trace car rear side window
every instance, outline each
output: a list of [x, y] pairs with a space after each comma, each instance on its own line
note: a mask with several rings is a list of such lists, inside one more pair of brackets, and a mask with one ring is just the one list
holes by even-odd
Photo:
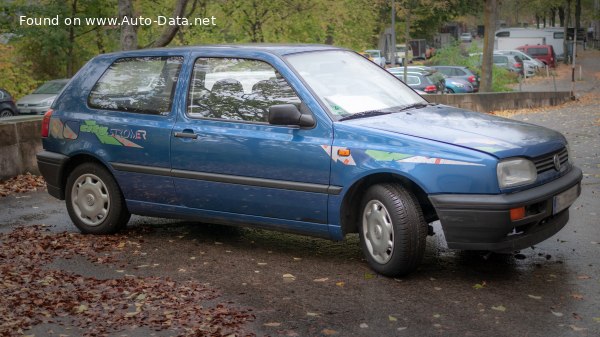
[[280, 104], [300, 104], [300, 100], [294, 91], [284, 78], [270, 65], [262, 61], [246, 59], [230, 58], [198, 58], [195, 63], [189, 89], [187, 114], [191, 117], [221, 119], [264, 123], [268, 123], [268, 111], [270, 106]]
[[547, 48], [529, 48], [527, 53], [533, 56], [540, 56], [547, 55], [549, 54]]
[[133, 58], [124, 58], [117, 60], [111, 65], [94, 86], [88, 98], [89, 107], [100, 109], [149, 114], [166, 115], [170, 113], [174, 93], [182, 63], [184, 57], [135, 57]]

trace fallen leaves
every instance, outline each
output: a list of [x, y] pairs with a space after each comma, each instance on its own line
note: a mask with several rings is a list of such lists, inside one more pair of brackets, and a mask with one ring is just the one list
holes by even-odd
[[96, 279], [46, 267], [55, 258], [70, 259], [79, 255], [96, 264], [117, 264], [128, 245], [120, 245], [128, 241], [126, 235], [94, 236], [70, 233], [50, 233], [42, 226], [18, 227], [12, 232], [0, 235], [0, 273], [2, 280], [0, 291], [0, 335], [17, 335], [34, 325], [42, 323], [54, 323], [62, 317], [68, 317], [71, 325], [80, 329], [84, 336], [111, 335], [132, 326], [145, 326], [156, 331], [167, 330], [170, 334], [208, 336], [249, 335], [244, 330], [245, 323], [255, 319], [249, 310], [241, 310], [215, 302], [219, 297], [217, 290], [195, 281], [177, 282], [168, 278], [154, 277], [139, 278], [131, 275], [122, 275], [115, 279]]
[[16, 193], [23, 193], [27, 192], [36, 191], [39, 189], [44, 189], [46, 185], [44, 178], [40, 176], [33, 175], [29, 173], [24, 174], [16, 176], [5, 181], [0, 181], [0, 197], [4, 197]]
[[497, 306], [492, 306], [491, 309], [502, 312], [505, 312], [507, 310], [505, 306], [501, 305]]
[[483, 283], [476, 284], [472, 287], [477, 290], [483, 289], [486, 285], [486, 281], [481, 282]]

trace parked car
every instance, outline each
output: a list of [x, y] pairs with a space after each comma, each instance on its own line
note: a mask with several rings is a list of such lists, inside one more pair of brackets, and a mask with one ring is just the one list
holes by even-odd
[[13, 97], [11, 96], [9, 92], [3, 89], [0, 89], [0, 118], [13, 116], [18, 115], [18, 110], [16, 106], [15, 105]]
[[538, 63], [544, 66], [542, 62], [533, 58], [522, 52], [517, 50], [513, 51], [507, 51], [497, 50], [493, 52], [496, 54], [501, 54], [518, 56], [522, 60], [524, 67], [525, 72], [527, 75], [527, 77], [531, 77], [535, 76], [536, 72], [538, 71], [539, 67]]
[[544, 63], [537, 59], [519, 50], [494, 50], [494, 53], [505, 54], [510, 54], [519, 56], [524, 62], [531, 62], [531, 63], [536, 70], [537, 70], [544, 67]]
[[553, 68], [556, 67], [556, 55], [552, 45], [526, 45], [524, 46], [517, 47], [517, 50], [519, 50], [534, 58], [538, 59], [546, 65]]
[[380, 50], [365, 50], [365, 54], [369, 55], [369, 59], [373, 61], [373, 62], [381, 67], [385, 67], [386, 61], [385, 57], [382, 54]]
[[[131, 214], [159, 216], [288, 231], [337, 240], [357, 232], [365, 259], [376, 272], [391, 276], [406, 274], [416, 269], [424, 255], [427, 233], [434, 235], [428, 224], [439, 219], [449, 249], [511, 251], [527, 248], [554, 235], [567, 224], [570, 206], [580, 194], [581, 170], [570, 163], [567, 140], [560, 133], [539, 126], [428, 102], [390, 74], [352, 51], [326, 45], [240, 45], [167, 48], [117, 52], [98, 56], [89, 61], [65, 87], [42, 120], [42, 152], [37, 154], [38, 166], [47, 183], [48, 194], [65, 200], [67, 211], [74, 224], [84, 233], [107, 234], [116, 232], [126, 226]], [[151, 91], [136, 90], [147, 85], [149, 78], [157, 78]]]
[[[433, 94], [443, 92], [444, 88], [444, 84], [439, 81], [431, 72], [425, 71], [407, 71], [406, 84], [414, 90], [422, 91], [428, 94]], [[388, 68], [387, 70], [399, 79], [404, 82], [404, 72], [403, 67], [398, 67], [396, 68]]]
[[479, 76], [472, 72], [469, 68], [461, 66], [432, 66], [433, 69], [435, 69], [450, 78], [457, 78], [465, 80], [471, 84], [475, 93], [479, 90]]
[[58, 80], [52, 80], [44, 83], [33, 92], [17, 101], [17, 106], [21, 114], [44, 114], [50, 107], [57, 96], [67, 83], [68, 83], [69, 79], [60, 79]]
[[467, 32], [468, 33], [462, 33], [460, 36], [460, 41], [463, 42], [472, 42], [472, 34]]
[[467, 80], [459, 78], [450, 77], [446, 77], [444, 81], [445, 88], [445, 92], [450, 94], [455, 93], [470, 93], [474, 92], [473, 85]]
[[523, 74], [523, 62], [518, 56], [506, 54], [493, 54], [493, 65], [497, 66], [519, 74]]
[[[400, 65], [404, 65], [404, 60], [406, 56], [406, 48], [407, 48], [406, 44], [397, 44], [396, 47], [396, 63]], [[412, 48], [409, 43], [408, 48], [408, 58], [407, 60], [408, 64], [412, 63], [414, 57]]]

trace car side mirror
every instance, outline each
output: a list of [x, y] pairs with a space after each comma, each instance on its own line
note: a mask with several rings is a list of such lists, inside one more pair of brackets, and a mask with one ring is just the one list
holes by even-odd
[[281, 104], [277, 105], [269, 106], [269, 115], [268, 119], [270, 124], [277, 125], [293, 126], [304, 127], [311, 127], [315, 125], [315, 121], [313, 116], [309, 113], [303, 113], [299, 110], [297, 106], [293, 104]]

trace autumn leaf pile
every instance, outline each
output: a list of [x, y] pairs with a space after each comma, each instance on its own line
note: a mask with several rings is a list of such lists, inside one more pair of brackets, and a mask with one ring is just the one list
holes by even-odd
[[96, 264], [109, 264], [118, 262], [120, 254], [124, 254], [123, 243], [129, 240], [124, 236], [96, 236], [68, 233], [52, 233], [40, 225], [18, 228], [7, 234], [0, 234], [0, 315], [0, 336], [22, 335], [26, 329], [41, 323], [65, 324], [81, 328], [87, 336], [98, 336], [142, 326], [158, 331], [165, 330], [175, 336], [235, 336], [252, 335], [244, 332], [244, 324], [255, 319], [249, 311], [232, 308], [230, 304], [214, 304], [219, 296], [218, 291], [195, 281], [177, 282], [168, 278], [123, 276], [119, 278], [101, 279], [86, 277], [60, 270], [51, 269], [48, 265], [56, 258], [69, 259], [79, 255]]
[[27, 192], [36, 191], [39, 189], [43, 189], [47, 186], [44, 179], [42, 176], [38, 176], [29, 173], [17, 176], [9, 179], [5, 181], [0, 180], [0, 197], [4, 197], [11, 194], [16, 193], [23, 193]]

